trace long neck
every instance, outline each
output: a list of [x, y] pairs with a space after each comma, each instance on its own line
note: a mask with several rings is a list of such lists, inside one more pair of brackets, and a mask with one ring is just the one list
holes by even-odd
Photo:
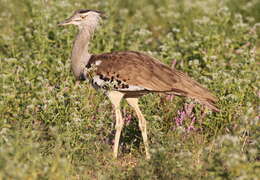
[[80, 28], [79, 32], [74, 42], [71, 58], [72, 68], [72, 70], [77, 79], [79, 78], [85, 66], [88, 62], [90, 58], [91, 55], [89, 54], [88, 49], [89, 42], [91, 38], [91, 33], [93, 33], [91, 30], [86, 27], [81, 27], [83, 28]]

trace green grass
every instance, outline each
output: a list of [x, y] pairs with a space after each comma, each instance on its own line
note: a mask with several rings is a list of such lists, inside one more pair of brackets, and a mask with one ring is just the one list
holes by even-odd
[[[193, 0], [166, 0], [158, 1], [154, 0], [124, 1], [109, 0], [105, 1], [87, 0], [38, 1], [26, 0], [0, 0], [0, 78], [1, 82], [0, 97], [0, 179], [250, 179], [255, 180], [260, 178], [260, 69], [258, 36], [260, 31], [256, 24], [260, 19], [260, 0]], [[205, 118], [201, 114], [203, 108], [197, 104], [192, 112], [196, 115], [195, 130], [189, 132], [185, 131], [192, 119], [187, 118], [182, 126], [176, 126], [177, 111], [182, 109], [185, 104], [190, 104], [191, 100], [175, 97], [171, 102], [163, 95], [151, 94], [141, 98], [140, 105], [148, 122], [148, 132], [152, 156], [150, 161], [145, 160], [144, 148], [134, 111], [124, 102], [122, 108], [124, 115], [133, 117], [130, 123], [125, 126], [121, 138], [119, 159], [112, 159], [112, 143], [114, 135], [115, 116], [110, 102], [101, 92], [97, 92], [87, 83], [77, 84], [70, 70], [70, 54], [76, 31], [76, 27], [60, 28], [56, 24], [71, 15], [74, 10], [83, 8], [104, 10], [108, 17], [102, 24], [92, 41], [91, 52], [97, 53], [121, 50], [135, 50], [147, 52], [170, 66], [174, 58], [177, 62], [176, 68], [185, 72], [211, 90], [219, 99], [220, 114], [207, 111]]]

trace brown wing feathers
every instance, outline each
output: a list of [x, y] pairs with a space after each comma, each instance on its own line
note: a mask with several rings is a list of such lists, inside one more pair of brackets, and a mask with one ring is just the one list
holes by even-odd
[[124, 52], [118, 52], [108, 53], [97, 55], [92, 55], [89, 64], [91, 64], [97, 61], [102, 61], [99, 66], [97, 66], [97, 73], [110, 79], [113, 78], [119, 80], [119, 81], [128, 85], [132, 85], [141, 87], [151, 92], [166, 92], [189, 97], [196, 99], [203, 104], [215, 111], [220, 111], [213, 105], [218, 99], [210, 93], [207, 89], [203, 87], [198, 83], [182, 72], [174, 70], [167, 66], [163, 64], [159, 61], [147, 55], [138, 52], [130, 51], [126, 51]]

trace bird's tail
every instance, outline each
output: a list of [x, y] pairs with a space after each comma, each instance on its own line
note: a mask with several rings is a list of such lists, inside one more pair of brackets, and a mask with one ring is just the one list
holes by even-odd
[[199, 84], [196, 81], [196, 88], [191, 89], [189, 93], [188, 91], [188, 96], [196, 100], [200, 103], [206, 106], [210, 109], [216, 112], [220, 112], [219, 108], [216, 105], [216, 104], [218, 100], [209, 90], [203, 87]]
[[219, 108], [216, 105], [216, 104], [218, 100], [210, 91], [202, 86], [197, 82], [189, 77], [185, 74], [181, 72], [177, 72], [179, 76], [182, 76], [182, 86], [185, 90], [186, 94], [184, 95], [187, 96], [198, 101], [200, 103], [206, 106], [210, 109], [216, 112], [220, 112]]
[[216, 106], [216, 104], [217, 100], [210, 99], [206, 98], [208, 99], [203, 98], [199, 98], [193, 97], [196, 99], [202, 104], [206, 106], [212, 110], [216, 112], [220, 112], [219, 108]]

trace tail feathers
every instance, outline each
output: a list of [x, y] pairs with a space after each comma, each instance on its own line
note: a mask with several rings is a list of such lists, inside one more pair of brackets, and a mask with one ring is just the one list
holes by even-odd
[[215, 104], [216, 100], [214, 99], [215, 100], [207, 99], [198, 99], [199, 102], [204, 105], [207, 106], [207, 107], [215, 112], [220, 112], [220, 109], [218, 107], [217, 108]]
[[175, 74], [174, 75], [179, 78], [179, 81], [177, 83], [173, 83], [172, 93], [176, 95], [189, 97], [194, 99], [198, 101], [202, 104], [206, 106], [212, 110], [216, 112], [220, 112], [220, 111], [216, 106], [215, 104], [218, 100], [208, 89], [204, 87], [196, 81], [192, 79], [187, 75], [182, 72], [175, 70], [174, 72]]
[[216, 108], [216, 103], [218, 100], [218, 98], [213, 95], [209, 90], [203, 87], [199, 84], [196, 82], [195, 86], [189, 90], [187, 96], [188, 96], [197, 100], [202, 104], [206, 106], [210, 109], [216, 112], [220, 112], [220, 111], [217, 106]]
[[207, 94], [206, 98], [205, 96], [200, 96], [192, 94], [184, 94], [173, 92], [168, 93], [170, 92], [166, 93], [169, 94], [171, 94], [179, 96], [186, 96], [191, 98], [197, 101], [201, 104], [204, 105], [210, 109], [215, 112], [220, 112], [220, 110], [216, 105], [216, 101], [217, 103], [218, 99], [210, 93], [208, 91]]
[[[176, 71], [177, 75], [182, 78], [181, 79], [179, 86], [181, 90], [182, 90], [180, 94], [193, 98], [198, 101], [202, 104], [206, 106], [212, 110], [216, 112], [220, 112], [220, 111], [216, 106], [215, 104], [218, 100], [218, 98], [213, 95], [208, 89], [204, 87], [196, 81], [192, 79], [182, 72]], [[177, 85], [175, 84], [174, 84], [175, 86]]]
[[220, 111], [216, 105], [216, 103], [218, 100], [218, 98], [216, 97], [205, 88], [201, 86], [197, 86], [193, 88], [192, 89], [191, 87], [189, 91], [186, 92], [188, 92], [186, 96], [187, 96], [196, 100], [200, 103], [206, 106], [210, 109], [216, 112], [220, 112]]
[[202, 93], [198, 94], [193, 94], [189, 97], [196, 99], [194, 100], [200, 101], [198, 102], [204, 105], [210, 109], [215, 112], [220, 112], [219, 108], [216, 106], [216, 102], [218, 101], [217, 97], [216, 97], [212, 94], [206, 89], [207, 90], [202, 91]]

